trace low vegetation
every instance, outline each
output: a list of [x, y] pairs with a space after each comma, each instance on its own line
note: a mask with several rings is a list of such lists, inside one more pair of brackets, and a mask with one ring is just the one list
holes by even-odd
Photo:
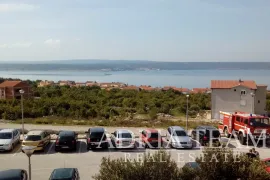
[[[149, 92], [145, 91], [127, 90], [114, 89], [109, 91], [95, 87], [61, 87], [57, 86], [53, 87], [36, 88], [36, 84], [32, 83], [34, 87], [33, 92], [35, 98], [24, 100], [24, 118], [35, 118], [52, 117], [64, 119], [81, 120], [130, 120], [139, 119], [143, 121], [145, 120], [166, 119], [167, 116], [171, 116], [178, 117], [186, 113], [186, 96], [178, 92], [170, 91], [155, 91]], [[0, 100], [0, 115], [3, 119], [12, 120], [21, 119], [21, 107], [20, 100]], [[189, 115], [192, 117], [196, 116], [201, 111], [210, 109], [210, 96], [205, 94], [195, 94], [190, 97]]]
[[207, 148], [202, 152], [205, 154], [203, 159], [199, 157], [195, 160], [198, 164], [198, 168], [188, 168], [190, 167], [179, 168], [176, 163], [166, 151], [159, 151], [152, 154], [145, 154], [141, 160], [135, 159], [130, 160], [122, 158], [120, 159], [103, 158], [100, 167], [99, 173], [92, 177], [96, 180], [127, 180], [125, 179], [134, 180], [157, 180], [155, 179], [164, 180], [214, 180], [218, 179], [225, 180], [255, 180], [253, 179], [262, 180], [260, 179], [270, 180], [270, 174], [265, 171], [263, 163], [258, 159], [250, 159], [244, 154], [239, 154], [236, 156], [231, 150], [223, 148], [224, 149], [214, 148]]

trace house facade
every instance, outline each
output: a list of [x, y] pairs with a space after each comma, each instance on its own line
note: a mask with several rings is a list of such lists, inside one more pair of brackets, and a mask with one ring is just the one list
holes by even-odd
[[253, 81], [246, 81], [238, 80], [240, 81], [228, 80], [211, 80], [211, 119], [219, 119], [219, 111], [233, 112], [240, 111], [249, 113], [262, 114], [266, 113], [265, 107], [266, 109], [266, 103], [267, 85], [258, 85]]
[[31, 89], [30, 85], [26, 82], [20, 81], [4, 81], [4, 82], [0, 84], [0, 99], [20, 99], [21, 97], [20, 91], [21, 89], [25, 91], [24, 92], [23, 96], [24, 98], [28, 98], [32, 96]]

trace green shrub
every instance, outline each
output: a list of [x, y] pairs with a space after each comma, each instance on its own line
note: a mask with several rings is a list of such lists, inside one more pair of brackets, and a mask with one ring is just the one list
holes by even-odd
[[93, 177], [96, 180], [172, 180], [179, 179], [180, 175], [180, 171], [176, 163], [171, 158], [170, 154], [164, 151], [158, 151], [152, 155], [148, 153], [142, 159], [142, 161], [130, 160], [126, 160], [122, 158], [114, 160], [104, 157], [102, 160], [99, 173]]

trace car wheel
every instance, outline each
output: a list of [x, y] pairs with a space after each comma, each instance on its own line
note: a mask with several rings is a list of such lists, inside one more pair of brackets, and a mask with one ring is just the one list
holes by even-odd
[[225, 137], [230, 138], [231, 136], [229, 133], [227, 127], [224, 132]]
[[239, 135], [239, 140], [242, 145], [245, 145], [246, 143], [246, 139], [243, 135], [242, 133], [240, 134]]

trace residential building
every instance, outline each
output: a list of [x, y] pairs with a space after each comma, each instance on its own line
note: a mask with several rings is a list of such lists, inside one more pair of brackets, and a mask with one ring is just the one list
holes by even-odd
[[183, 93], [184, 94], [189, 94], [190, 92], [191, 91], [187, 88], [181, 88], [183, 87], [179, 88], [178, 88], [174, 86], [165, 86], [161, 89], [164, 91], [167, 91], [171, 89], [171, 90]]
[[75, 85], [75, 82], [73, 81], [60, 81], [57, 83], [61, 86], [71, 86]]
[[219, 111], [234, 112], [239, 111], [244, 112], [260, 114], [265, 114], [266, 103], [267, 85], [256, 85], [255, 81], [249, 80], [244, 81], [240, 80], [212, 80], [211, 83], [211, 119], [219, 119]]
[[87, 81], [86, 84], [86, 86], [99, 86], [99, 84], [95, 81]]
[[44, 80], [46, 81], [40, 81], [40, 82], [38, 86], [39, 87], [51, 86], [54, 85], [54, 81], [50, 81]]
[[150, 87], [152, 86], [141, 85], [139, 88], [139, 90], [150, 91], [152, 91], [156, 88]]
[[86, 85], [86, 83], [82, 82], [76, 82], [75, 85], [77, 87], [85, 87]]
[[196, 94], [199, 93], [203, 93], [210, 94], [211, 93], [211, 89], [209, 88], [193, 88], [191, 92], [192, 93]]
[[133, 85], [129, 85], [129, 86], [124, 87], [121, 89], [126, 90], [139, 90], [139, 87]]
[[27, 98], [31, 97], [31, 89], [30, 85], [26, 82], [20, 81], [4, 81], [4, 82], [0, 84], [0, 99], [20, 99], [21, 97], [20, 90], [24, 90], [23, 98]]

